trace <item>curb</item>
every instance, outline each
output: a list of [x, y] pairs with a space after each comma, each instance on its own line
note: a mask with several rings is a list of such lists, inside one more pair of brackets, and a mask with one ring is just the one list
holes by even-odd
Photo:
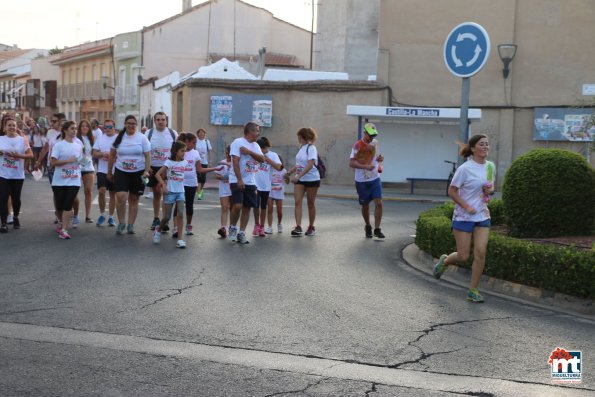
[[[595, 321], [595, 309], [593, 300], [584, 299], [520, 284], [484, 275], [481, 278], [482, 291], [486, 291], [495, 295], [507, 297], [526, 303], [536, 304], [544, 308], [554, 310], [568, 314], [575, 314]], [[402, 256], [405, 262], [410, 266], [428, 275], [433, 276], [433, 266], [438, 261], [429, 254], [421, 250], [413, 243], [403, 249]], [[468, 288], [471, 270], [454, 265], [449, 265], [441, 278], [463, 288]]]

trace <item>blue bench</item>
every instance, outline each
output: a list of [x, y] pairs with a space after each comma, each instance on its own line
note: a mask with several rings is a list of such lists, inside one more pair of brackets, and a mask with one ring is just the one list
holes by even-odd
[[414, 185], [416, 181], [433, 182], [441, 182], [448, 183], [448, 179], [443, 179], [423, 178], [406, 178], [410, 183], [410, 194], [414, 194]]

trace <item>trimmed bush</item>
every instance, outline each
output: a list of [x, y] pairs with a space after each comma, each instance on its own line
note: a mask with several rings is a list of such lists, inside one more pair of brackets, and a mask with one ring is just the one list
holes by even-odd
[[[486, 263], [484, 273], [490, 276], [547, 290], [590, 299], [595, 298], [595, 289], [593, 283], [595, 279], [595, 250], [579, 251], [573, 248], [561, 248], [538, 244], [496, 234], [490, 233]], [[415, 242], [419, 248], [429, 253], [436, 258], [443, 254], [455, 251], [455, 241], [450, 226], [450, 218], [446, 216], [443, 206], [438, 207], [421, 213], [416, 223], [417, 227]], [[467, 263], [460, 266], [469, 268], [472, 262], [472, 257]]]
[[555, 149], [537, 149], [524, 154], [514, 161], [506, 174], [503, 187], [504, 210], [511, 235], [517, 237], [548, 237], [592, 234], [595, 221], [595, 170], [579, 155], [570, 151]]

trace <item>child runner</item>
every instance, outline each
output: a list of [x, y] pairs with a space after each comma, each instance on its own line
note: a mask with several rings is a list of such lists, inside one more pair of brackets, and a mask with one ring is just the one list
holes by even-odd
[[279, 234], [283, 232], [282, 222], [283, 212], [284, 188], [284, 177], [287, 172], [284, 166], [283, 159], [279, 156], [282, 168], [279, 170], [273, 169], [271, 189], [271, 192], [269, 196], [268, 208], [267, 212], [268, 226], [265, 230], [265, 234], [272, 234], [273, 207], [276, 205], [277, 213], [277, 230]]
[[227, 145], [225, 151], [226, 159], [221, 160], [219, 164], [222, 168], [216, 172], [216, 177], [219, 181], [219, 193], [221, 209], [221, 227], [218, 231], [218, 234], [223, 238], [227, 237], [227, 229], [228, 219], [230, 215], [231, 207], [231, 191], [229, 183], [229, 175], [231, 164], [230, 145]]
[[271, 160], [270, 162], [263, 162], [259, 164], [258, 171], [255, 176], [255, 180], [257, 189], [257, 204], [254, 210], [255, 225], [253, 232], [253, 236], [265, 237], [266, 234], [264, 226], [266, 215], [268, 202], [271, 189], [272, 173], [274, 169], [279, 170], [282, 168], [281, 162], [278, 155], [276, 153], [269, 150], [271, 146], [269, 140], [265, 137], [260, 137], [257, 141], [265, 157]]
[[[183, 224], [184, 204], [185, 200], [184, 175], [186, 168], [189, 167], [189, 163], [184, 157], [186, 150], [186, 144], [180, 141], [176, 141], [171, 145], [170, 158], [166, 160], [164, 164], [155, 175], [159, 188], [161, 188], [164, 194], [163, 201], [163, 205], [162, 218], [159, 225], [155, 228], [153, 236], [153, 243], [159, 244], [161, 237], [161, 231], [168, 222], [174, 205], [177, 207], [177, 215], [175, 216], [174, 223], [178, 230], [182, 230]], [[186, 244], [184, 240], [178, 239], [176, 247], [181, 248], [185, 248]], [[167, 183], [163, 181], [167, 177]]]

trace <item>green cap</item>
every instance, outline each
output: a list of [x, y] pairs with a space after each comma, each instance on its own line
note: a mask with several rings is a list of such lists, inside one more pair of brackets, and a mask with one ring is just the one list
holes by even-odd
[[366, 123], [364, 126], [364, 128], [365, 132], [369, 134], [371, 136], [375, 136], [379, 133], [378, 132], [374, 124], [372, 123]]

